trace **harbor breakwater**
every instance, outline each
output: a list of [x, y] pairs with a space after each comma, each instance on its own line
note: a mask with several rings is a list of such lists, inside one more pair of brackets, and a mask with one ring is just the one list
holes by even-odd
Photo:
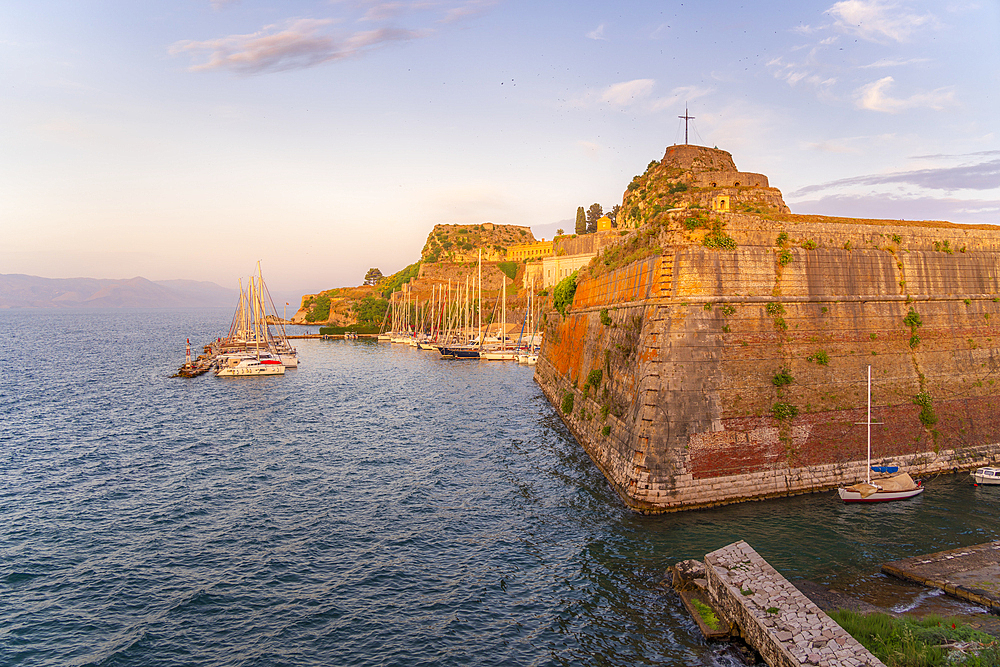
[[[878, 460], [891, 460], [916, 475], [969, 468], [996, 460], [1000, 447], [997, 389], [1000, 382], [1000, 233], [993, 227], [934, 222], [917, 223], [715, 211], [706, 216], [712, 232], [689, 228], [691, 209], [667, 212], [631, 233], [655, 235], [658, 252], [610, 272], [583, 275], [565, 317], [552, 311], [535, 378], [573, 433], [629, 507], [644, 512], [670, 511], [829, 489], [864, 478], [866, 461], [866, 405], [866, 368], [871, 364], [873, 415], [872, 454]], [[708, 248], [706, 233], [721, 234], [730, 241]], [[736, 199], [755, 188], [716, 189]], [[703, 189], [689, 190], [706, 201]]]

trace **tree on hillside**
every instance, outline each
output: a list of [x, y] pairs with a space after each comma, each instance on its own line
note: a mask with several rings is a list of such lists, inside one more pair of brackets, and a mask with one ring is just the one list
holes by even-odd
[[382, 272], [377, 268], [370, 268], [365, 276], [364, 285], [376, 285], [380, 283], [384, 278]]
[[614, 226], [617, 226], [617, 218], [619, 213], [621, 209], [620, 205], [616, 204], [606, 215], [610, 218]]
[[603, 215], [603, 207], [597, 203], [593, 203], [586, 212], [587, 227], [587, 233], [593, 233], [597, 231], [597, 222]]
[[576, 234], [582, 234], [586, 233], [586, 215], [583, 206], [577, 208], [575, 231]]
[[357, 323], [362, 325], [377, 326], [381, 324], [385, 316], [389, 303], [387, 300], [368, 295], [351, 307], [355, 314]]
[[563, 235], [564, 234], [564, 230], [561, 228], [560, 228], [556, 230], [556, 235], [559, 236]]

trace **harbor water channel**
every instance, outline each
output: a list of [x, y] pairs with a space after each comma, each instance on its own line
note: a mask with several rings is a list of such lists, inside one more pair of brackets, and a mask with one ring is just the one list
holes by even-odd
[[514, 364], [441, 360], [432, 352], [372, 341], [298, 340], [301, 367], [278, 377], [171, 379], [183, 358], [185, 339], [205, 343], [228, 330], [230, 312], [210, 310], [2, 311], [0, 397], [0, 665], [737, 665], [725, 646], [705, 643], [675, 595], [660, 585], [667, 567], [743, 538], [789, 580], [808, 580], [896, 610], [976, 612], [921, 588], [890, 582], [878, 570], [886, 561], [998, 539], [999, 488], [973, 487], [967, 473], [927, 479], [923, 496], [877, 507], [843, 505], [833, 492], [660, 516], [638, 516], [623, 505], [532, 381], [532, 369]]

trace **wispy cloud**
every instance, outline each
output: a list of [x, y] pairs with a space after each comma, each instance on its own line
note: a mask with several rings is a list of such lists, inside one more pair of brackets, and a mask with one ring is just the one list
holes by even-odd
[[784, 81], [793, 87], [800, 83], [809, 85], [818, 88], [831, 88], [837, 81], [836, 77], [822, 75], [818, 72], [819, 66], [815, 59], [816, 49], [814, 48], [803, 62], [787, 62], [781, 57], [775, 58], [768, 62], [767, 66], [772, 70], [772, 74], [778, 79]]
[[1000, 155], [1000, 150], [987, 150], [961, 154], [937, 154], [913, 156], [913, 159], [952, 159], [957, 158], [980, 157]]
[[712, 88], [697, 86], [676, 87], [667, 95], [655, 95], [656, 79], [635, 79], [613, 84], [605, 88], [586, 92], [583, 97], [573, 102], [574, 106], [589, 107], [603, 104], [651, 113], [678, 108], [678, 104], [700, 98], [712, 92]]
[[605, 25], [602, 23], [595, 29], [587, 33], [586, 32], [586, 37], [595, 40], [607, 40], [604, 36], [604, 31]]
[[794, 213], [843, 216], [861, 218], [904, 220], [941, 220], [960, 223], [981, 224], [996, 224], [1000, 216], [1000, 200], [965, 200], [943, 197], [908, 197], [882, 193], [860, 195], [836, 194], [799, 202], [788, 200]]
[[627, 106], [641, 101], [648, 97], [655, 85], [655, 80], [651, 79], [637, 79], [614, 84], [605, 89], [601, 95], [601, 101], [620, 106]]
[[419, 31], [385, 28], [367, 31], [358, 31], [339, 38], [322, 32], [335, 21], [331, 19], [298, 19], [284, 26], [270, 25], [255, 33], [202, 41], [179, 41], [169, 48], [170, 55], [185, 53], [208, 55], [205, 60], [192, 66], [191, 70], [229, 69], [244, 74], [254, 74], [305, 68], [358, 55], [387, 43], [415, 39], [422, 36]]
[[898, 184], [912, 185], [923, 189], [950, 191], [966, 189], [971, 190], [988, 190], [1000, 188], [1000, 159], [953, 167], [932, 168], [855, 177], [804, 187], [790, 194], [791, 197], [800, 197], [804, 195], [842, 187], [857, 186], [876, 186]]
[[[444, 29], [441, 25], [455, 23], [484, 13], [499, 4], [500, 0], [329, 0], [329, 4], [339, 6], [348, 16], [341, 18], [298, 18], [265, 26], [255, 33], [231, 35], [214, 39], [178, 41], [168, 48], [171, 55], [189, 54], [195, 62], [190, 68], [194, 71], [224, 69], [243, 74], [254, 74], [301, 69], [358, 56], [390, 43], [414, 40], [432, 35]], [[368, 24], [369, 30], [331, 30], [334, 24], [345, 26], [354, 23]], [[396, 22], [403, 15], [420, 27], [400, 27]], [[208, 0], [217, 9], [241, 0]]]
[[467, 19], [485, 13], [498, 4], [499, 0], [469, 0], [447, 10], [444, 16], [441, 20], [442, 23], [451, 23]]
[[372, 5], [361, 19], [363, 21], [386, 21], [395, 18], [404, 12], [410, 6], [406, 3], [400, 2], [380, 2]]
[[919, 28], [937, 25], [937, 19], [931, 14], [920, 14], [907, 10], [901, 2], [877, 0], [844, 0], [834, 4], [826, 13], [833, 17], [835, 27], [843, 32], [870, 41], [879, 43], [898, 42], [907, 42]]
[[886, 68], [887, 67], [900, 67], [908, 65], [928, 62], [931, 60], [927, 58], [910, 58], [908, 59], [881, 59], [875, 62], [865, 65], [858, 66], [859, 69]]
[[893, 114], [912, 108], [925, 107], [937, 110], [942, 110], [954, 104], [954, 90], [947, 88], [941, 88], [927, 93], [916, 93], [906, 98], [893, 98], [888, 93], [888, 89], [894, 81], [893, 77], [888, 76], [862, 86], [855, 91], [855, 104], [857, 108]]

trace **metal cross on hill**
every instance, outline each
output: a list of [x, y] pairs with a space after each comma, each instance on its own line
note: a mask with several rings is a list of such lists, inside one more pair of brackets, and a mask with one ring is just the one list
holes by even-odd
[[685, 114], [682, 116], [678, 116], [678, 118], [683, 118], [685, 121], [685, 145], [689, 144], [688, 143], [688, 121], [695, 118], [688, 115], [688, 109], [685, 105]]

